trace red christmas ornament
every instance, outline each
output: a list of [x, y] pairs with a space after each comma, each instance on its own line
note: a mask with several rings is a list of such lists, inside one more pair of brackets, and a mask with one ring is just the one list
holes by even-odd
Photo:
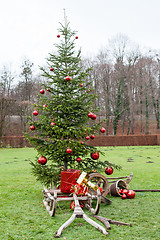
[[42, 165], [44, 165], [48, 162], [47, 161], [46, 157], [42, 156], [41, 155], [38, 159], [38, 163]]
[[44, 88], [43, 90], [42, 88], [40, 91], [41, 94], [44, 94], [45, 92]]
[[51, 122], [51, 125], [52, 127], [56, 125], [56, 123], [55, 122]]
[[35, 126], [33, 124], [31, 127], [30, 125], [30, 130], [35, 130]]
[[92, 134], [90, 137], [92, 139], [96, 138], [94, 137], [96, 136]]
[[38, 111], [36, 109], [33, 113], [34, 116], [37, 116], [38, 115]]
[[50, 68], [50, 71], [53, 71], [53, 68]]
[[123, 188], [122, 193], [127, 195], [129, 191], [130, 190], [124, 189]]
[[70, 81], [71, 79], [70, 75], [69, 77], [68, 75], [65, 79], [67, 80], [65, 81]]
[[96, 114], [93, 113], [91, 119], [94, 120], [97, 118]]
[[88, 115], [89, 118], [92, 118], [93, 114], [92, 112], [89, 112]]
[[44, 103], [43, 108], [47, 107], [46, 103], [45, 105]]
[[69, 148], [65, 151], [70, 154], [72, 153], [72, 149]]
[[82, 142], [81, 140], [81, 144], [84, 144], [83, 140]]
[[123, 193], [123, 189], [119, 189], [119, 193], [122, 194]]
[[88, 136], [86, 136], [86, 140], [89, 140], [91, 138]]
[[75, 160], [77, 160], [77, 162], [81, 162], [81, 158], [79, 157]]
[[57, 38], [60, 38], [60, 34], [59, 35], [58, 33]]
[[124, 200], [127, 198], [126, 194], [122, 194], [121, 198]]
[[107, 175], [111, 175], [113, 172], [113, 168], [112, 168], [108, 166], [108, 167], [105, 168], [105, 172]]
[[95, 153], [91, 153], [91, 158], [95, 160], [97, 160], [99, 157], [99, 153], [96, 151]]
[[48, 92], [50, 92], [50, 89], [47, 89]]
[[129, 199], [133, 199], [135, 196], [135, 192], [133, 190], [129, 190], [127, 194], [127, 196]]
[[103, 126], [100, 130], [103, 134], [106, 130]]
[[85, 91], [88, 93], [89, 93], [89, 90]]
[[83, 87], [83, 83], [78, 84], [82, 87]]
[[75, 39], [78, 39], [78, 36], [76, 36]]

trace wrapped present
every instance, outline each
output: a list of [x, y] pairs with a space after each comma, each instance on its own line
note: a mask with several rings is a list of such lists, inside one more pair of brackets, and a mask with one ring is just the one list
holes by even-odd
[[70, 193], [74, 190], [72, 190], [73, 188], [72, 187], [77, 183], [77, 179], [78, 179], [81, 173], [81, 170], [70, 169], [66, 169], [66, 170], [61, 171], [61, 192], [68, 193]]

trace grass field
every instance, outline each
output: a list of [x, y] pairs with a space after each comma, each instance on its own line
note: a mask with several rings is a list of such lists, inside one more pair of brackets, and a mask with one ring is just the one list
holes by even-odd
[[[54, 234], [59, 228], [73, 213], [69, 208], [71, 202], [60, 202], [56, 212], [56, 216], [51, 218], [42, 204], [43, 198], [42, 191], [43, 187], [40, 183], [35, 181], [35, 177], [31, 173], [31, 167], [28, 160], [34, 159], [36, 152], [33, 148], [13, 149], [9, 148], [7, 149], [0, 149], [0, 239], [19, 240], [29, 239], [40, 240], [49, 240], [54, 239]], [[121, 198], [108, 196], [112, 201], [112, 204], [107, 206], [102, 202], [99, 215], [105, 217], [120, 221], [131, 223], [133, 227], [111, 225], [110, 235], [105, 236], [82, 219], [77, 219], [68, 227], [63, 232], [61, 239], [73, 240], [76, 239], [82, 240], [87, 239], [95, 239], [99, 240], [103, 239], [114, 240], [125, 239], [132, 240], [139, 239], [148, 240], [152, 239], [156, 240], [160, 240], [160, 192], [139, 192], [134, 199], [121, 200]], [[102, 158], [121, 165], [123, 169], [119, 171], [115, 170], [112, 176], [120, 176], [129, 175], [132, 171], [134, 175], [130, 185], [130, 189], [160, 189], [160, 146], [138, 146], [136, 147], [104, 147], [100, 149], [106, 154]], [[91, 212], [84, 210], [88, 216]], [[92, 219], [104, 226], [94, 218]], [[104, 169], [102, 169], [102, 174], [104, 174]]]

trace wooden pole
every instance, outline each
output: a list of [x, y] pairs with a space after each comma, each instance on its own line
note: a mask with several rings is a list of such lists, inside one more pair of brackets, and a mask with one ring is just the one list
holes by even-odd
[[137, 190], [133, 190], [136, 192], [160, 192], [160, 189], [135, 189]]

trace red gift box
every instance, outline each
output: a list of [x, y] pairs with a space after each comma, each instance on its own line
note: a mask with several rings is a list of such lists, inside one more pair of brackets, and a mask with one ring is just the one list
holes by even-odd
[[65, 169], [67, 170], [61, 171], [61, 192], [67, 193], [71, 193], [73, 187], [71, 187], [77, 183], [78, 182], [76, 182], [79, 177], [81, 173], [81, 170], [69, 169]]

